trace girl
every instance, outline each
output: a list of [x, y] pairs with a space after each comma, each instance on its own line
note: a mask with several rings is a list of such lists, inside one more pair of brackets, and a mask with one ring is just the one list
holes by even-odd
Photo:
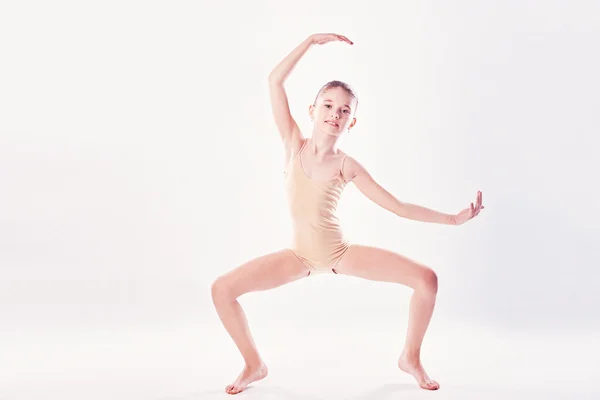
[[440, 213], [424, 207], [400, 201], [378, 184], [360, 163], [340, 150], [337, 143], [342, 134], [355, 126], [358, 100], [350, 87], [341, 81], [332, 81], [322, 87], [308, 111], [314, 124], [311, 138], [305, 138], [290, 113], [284, 82], [298, 61], [311, 46], [336, 41], [354, 43], [344, 36], [335, 34], [315, 34], [309, 36], [286, 57], [269, 75], [269, 84], [273, 115], [285, 150], [286, 162], [284, 173], [294, 232], [292, 246], [251, 260], [216, 279], [212, 285], [212, 298], [220, 319], [245, 360], [245, 366], [236, 380], [224, 389], [228, 394], [240, 393], [252, 382], [265, 378], [268, 370], [253, 341], [244, 312], [236, 298], [246, 293], [271, 289], [314, 274], [327, 273], [344, 274], [376, 281], [395, 282], [414, 289], [410, 302], [407, 336], [403, 350], [398, 360], [398, 368], [413, 376], [423, 389], [438, 390], [439, 384], [428, 376], [420, 361], [421, 345], [433, 312], [437, 290], [437, 275], [431, 268], [388, 250], [350, 243], [345, 239], [335, 213], [339, 197], [348, 182], [354, 183], [361, 193], [380, 206], [402, 217], [423, 222], [460, 225], [479, 214], [482, 208], [482, 192], [478, 192], [475, 204], [455, 215]]

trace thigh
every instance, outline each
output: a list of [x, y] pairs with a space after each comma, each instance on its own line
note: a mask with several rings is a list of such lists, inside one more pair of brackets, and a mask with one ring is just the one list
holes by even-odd
[[434, 271], [429, 267], [402, 255], [389, 250], [368, 246], [352, 244], [335, 268], [335, 272], [341, 275], [349, 275], [364, 278], [369, 280], [391, 282], [403, 284], [415, 289], [424, 283], [431, 283], [438, 280]]
[[303, 263], [288, 249], [285, 249], [264, 255], [248, 261], [228, 272], [218, 277], [213, 285], [213, 290], [225, 291], [231, 296], [235, 298], [249, 292], [272, 289], [308, 276], [309, 271]]

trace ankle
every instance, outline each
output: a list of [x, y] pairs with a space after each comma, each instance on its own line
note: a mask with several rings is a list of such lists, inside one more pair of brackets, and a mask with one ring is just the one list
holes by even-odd
[[420, 360], [420, 349], [415, 349], [405, 348], [402, 352], [400, 358], [406, 360], [411, 361], [415, 361]]
[[255, 358], [251, 359], [247, 359], [245, 360], [245, 364], [246, 368], [251, 369], [259, 369], [262, 365], [263, 367], [264, 363], [262, 359], [258, 358]]

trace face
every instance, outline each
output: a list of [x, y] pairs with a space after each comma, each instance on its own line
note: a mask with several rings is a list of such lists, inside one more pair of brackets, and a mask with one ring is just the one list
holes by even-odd
[[357, 103], [356, 99], [341, 87], [335, 87], [324, 91], [318, 98], [315, 105], [310, 105], [309, 112], [314, 122], [316, 128], [333, 135], [339, 135], [353, 127], [356, 122], [356, 118], [353, 118]]

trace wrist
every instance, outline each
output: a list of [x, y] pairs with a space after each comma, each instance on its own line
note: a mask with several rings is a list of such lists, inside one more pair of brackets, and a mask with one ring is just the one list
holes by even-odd
[[449, 224], [452, 225], [457, 225], [456, 216], [457, 215], [449, 215]]

